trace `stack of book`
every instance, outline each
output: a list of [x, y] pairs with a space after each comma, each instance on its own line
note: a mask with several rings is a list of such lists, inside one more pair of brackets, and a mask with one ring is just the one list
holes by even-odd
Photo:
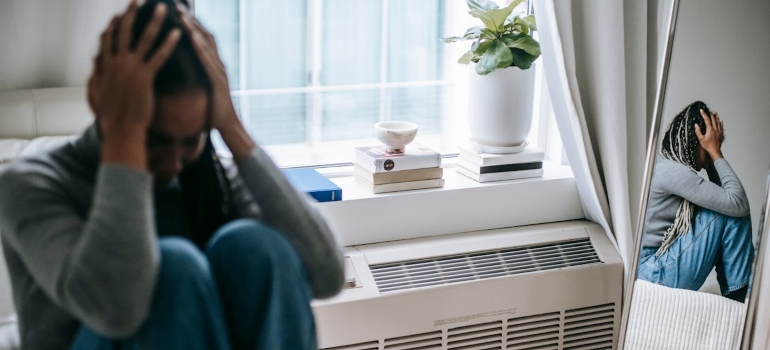
[[360, 147], [355, 149], [354, 168], [354, 174], [357, 182], [368, 189], [373, 193], [381, 193], [441, 187], [444, 185], [443, 172], [440, 153], [419, 145], [412, 144], [407, 147], [404, 153], [397, 154], [387, 153], [385, 146]]
[[519, 153], [509, 154], [498, 154], [482, 153], [475, 150], [469, 146], [460, 146], [456, 172], [468, 177], [479, 182], [487, 182], [537, 177], [543, 176], [543, 162], [545, 155], [543, 151], [530, 147]]

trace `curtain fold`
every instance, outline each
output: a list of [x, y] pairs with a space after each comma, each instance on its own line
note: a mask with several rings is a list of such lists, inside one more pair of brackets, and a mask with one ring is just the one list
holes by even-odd
[[576, 179], [586, 218], [601, 225], [615, 245], [624, 262], [626, 270], [630, 267], [635, 241], [634, 232], [639, 208], [650, 116], [654, 99], [649, 95], [657, 90], [648, 85], [656, 81], [657, 57], [648, 55], [648, 47], [657, 48], [657, 17], [650, 13], [650, 4], [633, 0], [613, 1], [591, 0], [536, 0], [535, 4], [545, 72], [557, 124], [562, 137], [566, 154]]

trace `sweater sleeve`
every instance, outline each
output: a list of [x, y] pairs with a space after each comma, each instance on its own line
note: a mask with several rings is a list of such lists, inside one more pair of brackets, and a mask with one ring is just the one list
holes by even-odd
[[318, 210], [309, 203], [309, 197], [297, 191], [264, 151], [260, 147], [256, 147], [251, 156], [240, 161], [238, 165], [240, 174], [246, 186], [251, 192], [261, 211], [263, 221], [286, 236], [302, 260], [316, 298], [326, 298], [337, 294], [341, 289], [344, 278], [342, 252], [331, 229]]
[[25, 162], [11, 168], [0, 177], [0, 225], [6, 242], [17, 251], [29, 273], [52, 301], [100, 334], [110, 337], [124, 337], [135, 333], [148, 315], [158, 272], [159, 251], [152, 214], [151, 175], [116, 165], [102, 165], [98, 171], [91, 210], [84, 219], [62, 193], [61, 184], [54, 175], [24, 168]]
[[721, 185], [704, 179], [686, 167], [676, 163], [667, 169], [663, 175], [666, 180], [662, 183], [664, 190], [688, 200], [700, 207], [706, 208], [725, 215], [735, 217], [743, 217], [750, 213], [749, 201], [741, 183], [727, 161], [722, 158], [714, 162], [715, 174], [709, 174], [713, 177], [718, 174], [718, 181]]

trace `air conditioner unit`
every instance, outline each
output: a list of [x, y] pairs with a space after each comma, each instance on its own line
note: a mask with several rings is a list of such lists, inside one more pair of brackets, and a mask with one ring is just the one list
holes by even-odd
[[623, 263], [600, 226], [583, 220], [474, 232], [350, 247], [346, 249], [346, 271], [349, 284], [337, 297], [313, 303], [320, 349], [328, 350], [412, 350], [553, 349], [611, 349], [615, 347], [620, 319], [623, 279]]

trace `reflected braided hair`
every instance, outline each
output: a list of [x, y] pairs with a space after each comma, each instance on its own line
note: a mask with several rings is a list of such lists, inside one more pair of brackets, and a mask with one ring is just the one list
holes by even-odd
[[[663, 140], [661, 153], [664, 158], [683, 164], [696, 173], [699, 166], [697, 160], [700, 143], [695, 132], [695, 124], [699, 125], [700, 129], [705, 132], [706, 126], [700, 112], [701, 108], [708, 116], [710, 112], [706, 104], [700, 101], [696, 101], [688, 106], [672, 120], [667, 129]], [[663, 243], [656, 253], [657, 258], [666, 252], [678, 237], [686, 234], [691, 226], [694, 215], [698, 207], [683, 197], [673, 224], [665, 231]]]

